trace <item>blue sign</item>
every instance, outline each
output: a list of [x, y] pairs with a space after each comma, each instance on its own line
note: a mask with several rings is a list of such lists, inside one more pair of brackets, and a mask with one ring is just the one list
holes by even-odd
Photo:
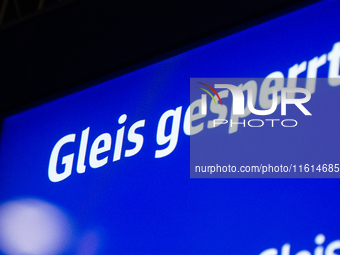
[[[340, 90], [339, 72], [340, 52], [340, 1], [326, 0], [312, 5], [118, 77], [101, 81], [97, 85], [8, 117], [3, 122], [0, 146], [0, 253], [7, 254], [197, 254], [328, 255], [340, 253], [340, 242], [338, 212], [340, 208], [338, 170], [340, 160], [338, 147], [340, 122], [338, 115]], [[205, 138], [207, 148], [229, 148], [222, 163], [221, 154], [209, 153], [209, 166], [219, 164], [221, 171], [237, 166], [246, 174], [260, 166], [260, 176], [271, 170], [271, 177], [231, 178], [210, 177], [215, 172], [203, 172], [204, 168], [196, 169], [210, 176], [190, 179], [190, 142], [198, 137]], [[246, 104], [248, 97], [245, 87], [248, 81], [259, 78], [253, 106], [255, 110], [264, 111], [275, 105], [277, 111], [265, 116], [259, 116], [249, 109], [243, 107], [249, 114], [233, 114], [233, 93], [209, 83], [202, 78], [231, 78], [243, 78], [242, 86], [232, 83], [244, 93]], [[286, 89], [299, 88], [309, 90], [311, 98], [302, 104], [312, 115], [307, 115], [296, 105], [281, 100], [286, 92], [286, 100], [303, 99]], [[190, 99], [190, 78], [196, 78], [199, 95], [195, 106]], [[284, 174], [287, 165], [302, 175], [287, 178], [275, 177], [277, 168]], [[202, 102], [206, 98], [208, 115], [200, 119]], [[286, 116], [281, 115], [282, 101], [287, 107]], [[273, 104], [274, 96], [273, 87], [277, 87], [277, 104]], [[197, 82], [207, 84], [214, 88], [221, 99], [208, 87]], [[317, 178], [309, 176], [312, 172], [321, 174]], [[222, 134], [221, 139], [216, 139], [216, 132]], [[297, 120], [293, 122], [281, 122], [285, 119]], [[231, 122], [243, 123], [232, 126]], [[324, 178], [322, 173], [331, 173]], [[278, 122], [265, 119], [279, 119]]]

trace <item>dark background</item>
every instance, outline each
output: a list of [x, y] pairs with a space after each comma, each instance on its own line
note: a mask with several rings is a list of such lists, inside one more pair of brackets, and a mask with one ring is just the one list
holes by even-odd
[[0, 27], [0, 72], [1, 76], [0, 107], [0, 114], [8, 115], [32, 103], [66, 91], [78, 85], [101, 76], [127, 67], [179, 47], [236, 26], [252, 21], [269, 14], [279, 15], [275, 12], [283, 13], [288, 10], [298, 8], [306, 4], [306, 1], [278, 0], [274, 1], [270, 0], [204, 1], [175, 1], [171, 0], [155, 1], [139, 1], [135, 0], [119, 1], [102, 0], [98, 1], [85, 0], [45, 2], [44, 8], [37, 10], [40, 1], [32, 1], [30, 5], [25, 6], [17, 0], [21, 9], [19, 18], [16, 12], [12, 1], [8, 1], [8, 10]]

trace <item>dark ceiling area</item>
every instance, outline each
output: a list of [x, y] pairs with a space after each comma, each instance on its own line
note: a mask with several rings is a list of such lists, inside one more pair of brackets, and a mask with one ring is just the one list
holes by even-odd
[[0, 21], [1, 29], [12, 26], [18, 23], [25, 21], [29, 19], [56, 9], [59, 8], [78, 0], [18, 0], [0, 0]]
[[[8, 114], [29, 104], [67, 90], [87, 81], [124, 68], [152, 57], [230, 28], [237, 26], [286, 8], [297, 8], [295, 4], [305, 4], [305, 1], [287, 0], [270, 0], [206, 1], [138, 1], [134, 0], [118, 1], [101, 0], [95, 1], [86, 0], [70, 1], [65, 0], [44, 2], [39, 10], [40, 1], [31, 1], [31, 6], [27, 4], [28, 0], [8, 0], [7, 9], [3, 16], [3, 20], [0, 26], [0, 53], [1, 69], [0, 114]], [[0, 7], [4, 5], [5, 0], [1, 0]]]

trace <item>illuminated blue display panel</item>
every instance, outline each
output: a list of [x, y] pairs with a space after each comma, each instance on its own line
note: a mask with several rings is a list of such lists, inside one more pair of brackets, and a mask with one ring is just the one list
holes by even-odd
[[[190, 178], [190, 137], [212, 134], [223, 129], [223, 139], [215, 141], [224, 149], [229, 148], [225, 161], [246, 166], [291, 164], [305, 173], [307, 163], [309, 171], [335, 173], [340, 163], [339, 150], [340, 119], [338, 115], [340, 90], [339, 72], [340, 50], [340, 1], [323, 1], [151, 65], [45, 104], [6, 118], [3, 123], [0, 148], [1, 185], [0, 200], [0, 251], [4, 254], [195, 254], [329, 255], [340, 253], [339, 217], [340, 201], [340, 183], [335, 174], [330, 178], [231, 178]], [[283, 117], [278, 109], [271, 117], [250, 115], [238, 121], [254, 119], [295, 119], [299, 123], [296, 127], [286, 128], [280, 124], [274, 127], [254, 128], [238, 125], [236, 130], [224, 124], [215, 129], [208, 127], [210, 119], [204, 118], [195, 120], [186, 118], [188, 110], [190, 116], [190, 78], [212, 78], [241, 77], [245, 79], [279, 77], [286, 78], [323, 78], [321, 82], [296, 84], [310, 92], [312, 98], [304, 105], [312, 115], [307, 117], [296, 107], [287, 108], [287, 116]], [[255, 109], [266, 110], [266, 102], [274, 99], [259, 82]], [[194, 134], [188, 133], [187, 123], [197, 126], [203, 123], [203, 130]], [[231, 101], [224, 101], [228, 110], [225, 120], [232, 121]], [[209, 112], [213, 108], [210, 96], [206, 94]], [[285, 80], [281, 89], [292, 86]]]

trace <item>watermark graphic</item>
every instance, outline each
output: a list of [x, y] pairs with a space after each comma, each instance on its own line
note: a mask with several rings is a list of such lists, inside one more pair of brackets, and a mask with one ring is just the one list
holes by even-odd
[[[212, 90], [214, 93], [218, 98], [221, 105], [222, 105], [222, 102], [220, 97], [215, 89], [209, 85], [201, 82], [198, 82], [198, 83], [203, 85]], [[216, 101], [212, 95], [209, 91], [203, 88], [199, 88], [201, 87], [198, 88], [204, 91], [208, 94], [209, 94], [213, 101], [214, 101], [215, 105], [217, 105]]]
[[[316, 123], [321, 126], [323, 122], [313, 123], [314, 118], [312, 114], [316, 109], [311, 96], [315, 91], [310, 91], [308, 84], [316, 84], [321, 87], [329, 84], [327, 79], [286, 79], [272, 75], [265, 78], [192, 78], [190, 82], [190, 106], [186, 116], [185, 130], [191, 130], [186, 134], [190, 135], [190, 177], [196, 178], [338, 178], [340, 162], [313, 161], [309, 159], [298, 161], [292, 161], [293, 155], [301, 155], [301, 148], [311, 149], [315, 145], [304, 146], [310, 137], [316, 137]], [[197, 83], [203, 86], [198, 88]], [[320, 109], [317, 112], [320, 117]], [[324, 114], [328, 114], [326, 109]]]

